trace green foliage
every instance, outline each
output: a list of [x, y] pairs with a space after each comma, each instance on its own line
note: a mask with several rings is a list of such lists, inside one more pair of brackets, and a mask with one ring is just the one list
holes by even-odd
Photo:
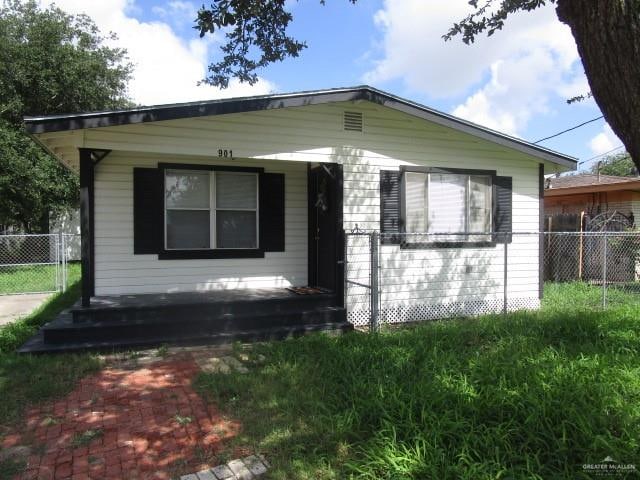
[[14, 479], [18, 475], [23, 472], [26, 466], [26, 462], [22, 459], [8, 458], [7, 459], [0, 461], [0, 480], [10, 480]]
[[247, 374], [201, 374], [196, 383], [198, 390], [243, 423], [243, 430], [235, 442], [265, 454], [271, 464], [270, 479], [322, 479], [367, 478], [374, 479], [587, 478], [580, 469], [584, 463], [599, 463], [608, 455], [623, 463], [638, 463], [640, 456], [640, 332], [639, 309], [631, 301], [604, 312], [578, 306], [597, 304], [602, 290], [586, 285], [564, 284], [551, 287], [543, 311], [461, 320], [438, 321], [372, 335], [355, 333], [335, 338], [320, 335], [265, 345], [261, 350], [267, 357], [266, 363]]
[[126, 53], [123, 49], [107, 47], [103, 44], [109, 37], [102, 36], [93, 21], [86, 15], [69, 15], [55, 7], [40, 9], [35, 1], [10, 0], [0, 10], [0, 112], [2, 119], [15, 126], [20, 126], [24, 115], [39, 115], [118, 108], [128, 104], [126, 89], [132, 67], [127, 61]]
[[[223, 55], [222, 60], [209, 66], [209, 75], [202, 82], [224, 88], [228, 87], [230, 78], [234, 77], [253, 85], [258, 81], [257, 70], [273, 63], [281, 61], [288, 57], [297, 57], [306, 45], [287, 34], [287, 29], [294, 16], [288, 10], [291, 5], [285, 0], [277, 0], [265, 2], [261, 0], [213, 0], [209, 8], [203, 6], [198, 12], [195, 29], [199, 31], [201, 38], [208, 33], [212, 34], [217, 30], [225, 31], [226, 42], [221, 48]], [[357, 0], [348, 0], [355, 4]], [[324, 0], [319, 1], [324, 5]]]
[[23, 116], [117, 108], [129, 105], [126, 89], [132, 68], [124, 50], [105, 46], [105, 40], [91, 19], [85, 15], [72, 16], [55, 7], [40, 9], [35, 1], [10, 0], [3, 3], [0, 9], [0, 199], [0, 224], [16, 226], [30, 232], [44, 230], [48, 215], [75, 206], [78, 200], [78, 178], [41, 149], [24, 133], [22, 122]]
[[97, 370], [101, 364], [96, 357], [84, 354], [66, 355], [20, 355], [13, 352], [30, 337], [36, 333], [39, 327], [51, 320], [62, 310], [69, 307], [76, 302], [80, 294], [80, 282], [78, 281], [64, 293], [54, 295], [43, 305], [28, 316], [0, 328], [0, 411], [0, 427], [19, 420], [26, 406], [60, 396], [71, 390], [79, 378]]
[[628, 153], [620, 153], [622, 154], [613, 155], [606, 157], [599, 166], [597, 164], [592, 166], [591, 169], [592, 173], [598, 173], [598, 168], [601, 174], [617, 176], [636, 177], [638, 174], [637, 168]]
[[54, 158], [46, 153], [37, 145], [20, 129], [3, 120], [0, 120], [0, 200], [0, 224], [16, 226], [29, 233], [45, 231], [47, 218], [50, 212], [56, 214], [78, 203], [78, 181], [77, 176], [65, 168]]
[[484, 0], [479, 7], [480, 0], [471, 0], [468, 2], [474, 9], [474, 11], [458, 23], [455, 23], [443, 37], [445, 40], [449, 40], [458, 35], [462, 35], [463, 43], [470, 44], [474, 42], [476, 36], [486, 31], [488, 36], [492, 36], [497, 31], [502, 29], [507, 18], [511, 15], [519, 11], [531, 11], [536, 9], [549, 3], [556, 3], [556, 0]]
[[77, 448], [88, 445], [94, 440], [103, 437], [104, 433], [102, 429], [90, 429], [79, 433], [76, 433], [73, 437], [71, 443], [72, 448]]

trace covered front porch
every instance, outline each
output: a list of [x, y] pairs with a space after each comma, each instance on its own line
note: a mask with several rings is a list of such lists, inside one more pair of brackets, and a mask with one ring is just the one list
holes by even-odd
[[346, 320], [346, 314], [336, 293], [324, 289], [266, 288], [262, 289], [241, 289], [199, 292], [98, 296], [92, 297], [90, 306], [82, 306], [81, 301], [46, 325], [20, 349], [20, 353], [37, 353], [88, 350], [108, 350], [175, 344], [193, 345], [229, 343], [235, 341], [258, 341], [282, 339], [319, 331], [344, 332], [354, 328]]

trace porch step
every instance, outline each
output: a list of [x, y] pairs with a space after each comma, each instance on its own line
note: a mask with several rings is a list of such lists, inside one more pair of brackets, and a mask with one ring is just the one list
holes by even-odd
[[194, 321], [211, 321], [223, 317], [261, 314], [280, 315], [337, 305], [337, 300], [334, 294], [299, 295], [293, 294], [283, 295], [283, 290], [279, 289], [272, 292], [266, 289], [253, 296], [245, 293], [240, 298], [237, 291], [217, 293], [212, 295], [192, 293], [156, 295], [152, 294], [127, 297], [95, 297], [90, 307], [75, 306], [71, 310], [74, 323], [95, 322], [115, 322], [150, 321], [156, 323], [166, 321], [174, 323], [176, 319]]
[[[107, 339], [76, 341], [65, 341], [57, 343], [49, 343], [44, 341], [44, 335], [42, 331], [25, 343], [17, 352], [21, 353], [56, 353], [86, 351], [118, 351], [136, 348], [147, 348], [160, 346], [165, 344], [178, 345], [208, 345], [229, 344], [236, 341], [247, 342], [281, 340], [316, 332], [324, 332], [338, 334], [349, 332], [353, 330], [353, 325], [346, 321], [325, 323], [263, 328], [251, 330], [199, 335], [187, 334], [166, 336], [155, 334], [139, 338], [132, 338], [111, 340]], [[67, 321], [71, 322], [70, 313]]]
[[106, 314], [97, 316], [98, 320], [93, 319], [82, 322], [78, 322], [73, 319], [73, 312], [41, 328], [45, 343], [53, 344], [71, 342], [93, 342], [106, 341], [110, 342], [146, 339], [150, 337], [177, 338], [184, 336], [194, 337], [222, 334], [230, 334], [267, 329], [292, 328], [346, 322], [346, 311], [340, 307], [329, 306], [314, 308], [307, 310], [292, 310], [281, 312], [265, 312], [259, 309], [251, 313], [238, 314], [234, 313], [215, 314], [206, 310], [176, 309], [151, 309], [129, 313], [126, 321], [119, 316], [112, 320]]

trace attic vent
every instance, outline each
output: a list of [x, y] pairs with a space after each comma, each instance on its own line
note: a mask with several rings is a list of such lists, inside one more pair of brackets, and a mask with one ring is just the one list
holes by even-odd
[[360, 112], [353, 112], [345, 111], [343, 120], [344, 130], [346, 131], [350, 131], [363, 132], [363, 114]]

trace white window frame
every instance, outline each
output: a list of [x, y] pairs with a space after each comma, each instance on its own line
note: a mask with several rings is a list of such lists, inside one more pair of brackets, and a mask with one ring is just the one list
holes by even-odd
[[[260, 248], [259, 240], [260, 236], [259, 225], [259, 173], [255, 172], [250, 172], [230, 170], [221, 170], [221, 172], [237, 175], [241, 175], [254, 176], [256, 180], [256, 208], [217, 208], [216, 203], [216, 183], [217, 171], [214, 169], [209, 170], [188, 168], [183, 169], [174, 167], [164, 169], [163, 180], [163, 208], [164, 230], [164, 249], [168, 251], [209, 250], [256, 250]], [[209, 211], [209, 223], [210, 247], [205, 249], [197, 248], [168, 248], [167, 221], [167, 212], [172, 210], [179, 211]], [[209, 208], [201, 208], [167, 207], [167, 182], [166, 178], [168, 173], [179, 174], [196, 173], [201, 174], [205, 173], [209, 175]], [[247, 211], [256, 213], [256, 247], [218, 247], [216, 231], [217, 211]]]
[[[489, 217], [488, 221], [489, 227], [489, 232], [469, 232], [471, 177], [484, 177], [489, 179], [489, 183], [490, 205], [493, 205], [494, 199], [493, 179], [494, 175], [490, 173], [468, 173], [464, 171], [456, 172], [455, 170], [439, 171], [424, 171], [407, 169], [402, 176], [403, 188], [403, 192], [404, 216], [403, 220], [406, 230], [407, 212], [406, 184], [407, 178], [406, 173], [425, 175], [426, 189], [426, 194], [424, 211], [426, 230], [425, 232], [406, 232], [411, 233], [442, 234], [453, 233], [452, 237], [457, 236], [460, 241], [469, 240], [463, 234], [470, 234], [483, 233], [488, 234], [493, 233], [493, 209], [489, 207]], [[466, 176], [465, 187], [465, 208], [464, 231], [454, 232], [432, 232], [431, 230], [429, 210], [431, 206], [431, 174]]]

